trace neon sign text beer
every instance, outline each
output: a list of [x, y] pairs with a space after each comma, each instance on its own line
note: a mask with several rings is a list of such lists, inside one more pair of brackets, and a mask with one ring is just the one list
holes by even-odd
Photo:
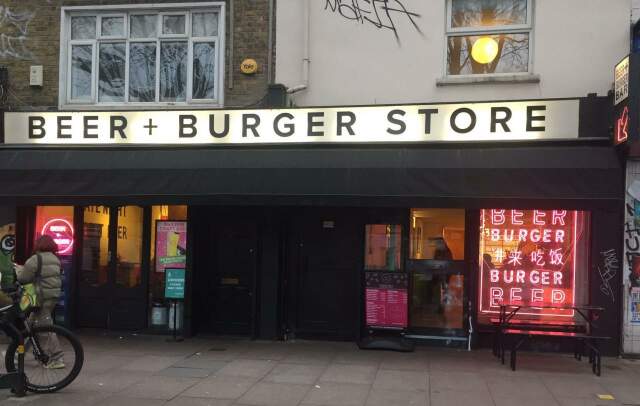
[[[577, 211], [557, 210], [524, 210], [489, 209], [481, 211], [482, 220], [480, 240], [480, 313], [489, 313], [498, 312], [500, 303], [520, 304], [534, 306], [571, 306], [575, 300], [575, 248], [577, 236]], [[547, 311], [541, 309], [532, 314], [542, 316], [573, 316], [573, 310], [555, 310]]]

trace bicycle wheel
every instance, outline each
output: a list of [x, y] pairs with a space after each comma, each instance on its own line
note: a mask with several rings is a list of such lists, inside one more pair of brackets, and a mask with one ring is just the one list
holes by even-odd
[[[49, 393], [57, 391], [69, 385], [78, 375], [83, 365], [84, 357], [82, 345], [72, 332], [60, 326], [53, 325], [33, 327], [31, 331], [31, 335], [25, 338], [24, 370], [25, 378], [25, 386], [28, 391], [40, 393]], [[17, 341], [13, 340], [7, 349], [5, 360], [6, 368], [8, 372], [16, 371], [18, 362]]]

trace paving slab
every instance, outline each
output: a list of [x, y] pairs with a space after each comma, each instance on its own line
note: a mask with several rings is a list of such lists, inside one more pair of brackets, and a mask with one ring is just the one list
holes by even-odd
[[414, 371], [382, 370], [378, 370], [373, 386], [377, 390], [415, 391], [421, 392], [427, 390], [429, 376], [425, 373]]
[[222, 368], [215, 374], [220, 375], [224, 375], [255, 378], [261, 378], [271, 371], [275, 366], [277, 362], [266, 360], [257, 360], [239, 359], [230, 362]]
[[275, 366], [262, 380], [266, 382], [300, 384], [312, 384], [316, 382], [324, 371], [327, 369], [327, 366], [321, 365], [310, 365], [286, 363], [283, 362]]
[[166, 400], [172, 399], [190, 387], [198, 383], [199, 380], [192, 378], [164, 377], [163, 376], [151, 376], [129, 387], [124, 391], [122, 393], [123, 395], [135, 398], [161, 399]]
[[324, 373], [319, 377], [319, 382], [353, 383], [358, 384], [372, 384], [376, 377], [377, 368], [373, 366], [369, 365], [332, 364], [328, 366]]
[[403, 391], [391, 390], [382, 390], [372, 389], [366, 401], [365, 406], [429, 406], [429, 400], [426, 392]]
[[237, 399], [246, 393], [257, 381], [255, 378], [248, 378], [235, 376], [221, 375], [213, 375], [201, 381], [180, 395], [184, 396], [210, 398], [229, 399]]
[[273, 383], [260, 382], [248, 390], [237, 402], [238, 404], [262, 406], [295, 406], [299, 404], [309, 391], [312, 385], [279, 384]]
[[371, 385], [353, 384], [329, 383], [321, 383], [313, 386], [302, 401], [302, 405], [344, 406], [364, 406], [371, 388]]

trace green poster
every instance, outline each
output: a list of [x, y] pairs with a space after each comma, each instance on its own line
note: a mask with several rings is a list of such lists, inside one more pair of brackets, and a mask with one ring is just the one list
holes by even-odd
[[170, 299], [184, 299], [185, 281], [185, 269], [169, 268], [165, 268], [165, 298]]

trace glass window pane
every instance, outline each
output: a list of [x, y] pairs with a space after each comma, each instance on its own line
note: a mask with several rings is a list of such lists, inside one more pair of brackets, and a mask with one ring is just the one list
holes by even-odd
[[124, 17], [103, 17], [101, 20], [101, 36], [124, 36]]
[[448, 41], [448, 53], [447, 62], [449, 75], [489, 74], [494, 73], [516, 73], [527, 72], [529, 67], [529, 33], [518, 33], [516, 34], [500, 34], [480, 36], [449, 36]]
[[411, 209], [410, 246], [410, 259], [449, 260], [463, 260], [465, 243], [465, 211], [461, 209]]
[[154, 15], [130, 15], [130, 38], [153, 38], [157, 37], [157, 15], [153, 14]]
[[120, 206], [118, 210], [117, 244], [116, 267], [116, 284], [123, 287], [130, 288], [134, 288], [141, 285], [141, 274], [143, 223], [143, 208], [138, 206]]
[[[574, 322], [581, 322], [580, 317], [567, 307], [589, 303], [588, 286], [590, 247], [588, 212], [564, 210], [532, 210], [486, 209], [481, 211], [481, 218], [479, 260], [480, 264], [479, 307], [478, 318], [487, 318], [499, 311], [500, 303], [537, 307], [515, 315], [530, 320], [558, 320], [558, 316], [570, 317], [575, 315]], [[565, 307], [560, 309], [542, 308], [542, 306]]]
[[105, 43], [100, 44], [99, 57], [99, 89], [98, 101], [124, 101], [125, 83], [125, 70], [126, 48], [125, 43]]
[[464, 276], [460, 274], [452, 274], [428, 272], [416, 272], [412, 274], [410, 322], [411, 327], [447, 329], [462, 329], [464, 317], [463, 313], [464, 295]]
[[365, 270], [384, 270], [395, 271], [400, 270], [401, 248], [401, 225], [379, 224], [367, 224], [365, 230]]
[[218, 26], [218, 13], [209, 12], [211, 13], [194, 13], [192, 16], [192, 34], [194, 37], [217, 36]]
[[109, 225], [109, 211], [108, 207], [102, 206], [89, 206], [84, 208], [84, 218], [82, 240], [82, 259], [80, 277], [80, 283], [95, 287], [104, 286], [108, 281], [109, 259], [108, 255], [109, 251], [108, 243]]
[[161, 42], [161, 49], [160, 72], [160, 101], [186, 101], [187, 62], [187, 42]]
[[214, 87], [215, 79], [215, 43], [194, 43], [193, 48], [193, 99], [215, 99]]
[[92, 53], [92, 45], [72, 45], [71, 78], [71, 99], [86, 99], [91, 97]]
[[[73, 269], [74, 262], [73, 255], [75, 239], [74, 226], [74, 206], [38, 206], [36, 209], [36, 217], [34, 234], [36, 239], [43, 235], [48, 235], [52, 237], [58, 248], [57, 255], [61, 263], [61, 268], [62, 284], [61, 295], [55, 308], [55, 323], [65, 325], [68, 321], [69, 309], [68, 305], [71, 294], [69, 288], [71, 280], [71, 276], [76, 274]], [[9, 278], [5, 281], [6, 274], [3, 271], [2, 285], [2, 289], [9, 288], [9, 286], [5, 286], [5, 282], [12, 282]], [[6, 254], [5, 249], [5, 245], [2, 252]]]
[[86, 39], [94, 39], [96, 36], [96, 16], [80, 16], [76, 17], [71, 17], [71, 40]]
[[155, 101], [156, 87], [156, 43], [130, 43], [129, 66], [129, 100], [133, 102], [151, 102]]
[[184, 34], [185, 30], [186, 16], [184, 15], [163, 15], [162, 18], [162, 34]]
[[451, 0], [451, 25], [453, 28], [464, 27], [484, 27], [527, 24], [527, 0]]

